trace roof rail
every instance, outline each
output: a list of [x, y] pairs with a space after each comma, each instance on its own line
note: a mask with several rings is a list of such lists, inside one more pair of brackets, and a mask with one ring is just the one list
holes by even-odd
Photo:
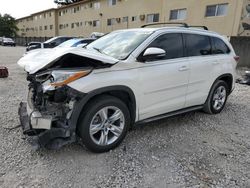
[[189, 28], [201, 28], [205, 30], [208, 30], [208, 27], [204, 26], [197, 26], [199, 25], [195, 26], [197, 25], [193, 26], [189, 26], [187, 23], [175, 22], [161, 22], [157, 23], [153, 23], [144, 25], [142, 25], [141, 28], [149, 27], [147, 26], [162, 25], [166, 24], [173, 25], [181, 25], [182, 27]]
[[198, 26], [194, 25], [196, 26], [191, 25], [193, 26], [188, 26], [188, 28], [201, 28], [205, 30], [209, 30], [207, 26], [200, 26], [196, 25]]
[[174, 22], [161, 22], [157, 23], [154, 23], [143, 25], [142, 24], [141, 28], [149, 27], [147, 26], [160, 25], [166, 24], [173, 25], [182, 25], [184, 27], [188, 28], [189, 27], [186, 23]]

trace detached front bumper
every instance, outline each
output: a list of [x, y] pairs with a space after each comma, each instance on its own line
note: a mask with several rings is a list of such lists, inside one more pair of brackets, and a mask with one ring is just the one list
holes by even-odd
[[[30, 115], [28, 111], [27, 103], [21, 102], [19, 108], [18, 112], [21, 125], [21, 126], [23, 130], [23, 134], [30, 136], [33, 138], [31, 142], [32, 144], [36, 146], [36, 148], [42, 148], [46, 147], [52, 149], [57, 149], [69, 143], [75, 142], [76, 138], [75, 139], [75, 134], [71, 134], [69, 127], [65, 126], [65, 122], [59, 122], [61, 121], [56, 122], [56, 126], [49, 129], [45, 129], [47, 126], [52, 124], [52, 120], [48, 119], [48, 117], [36, 116], [31, 111]], [[45, 127], [42, 129], [38, 129], [35, 127]]]

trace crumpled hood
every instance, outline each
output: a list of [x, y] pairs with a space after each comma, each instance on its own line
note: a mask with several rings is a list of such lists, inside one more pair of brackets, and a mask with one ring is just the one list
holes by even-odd
[[31, 74], [33, 74], [51, 63], [52, 63], [61, 57], [67, 54], [73, 54], [81, 56], [100, 61], [105, 63], [114, 64], [118, 62], [119, 60], [106, 55], [100, 53], [94, 50], [92, 50], [80, 48], [68, 49], [70, 48], [55, 48], [53, 49], [47, 49], [41, 50], [28, 54], [20, 59], [18, 62], [19, 65], [25, 65], [23, 66], [25, 70], [25, 71]]
[[49, 56], [50, 57], [54, 55], [62, 53], [70, 49], [68, 48], [43, 48], [41, 49], [36, 49], [25, 53], [22, 58], [19, 59], [17, 63], [20, 67], [25, 68], [25, 66], [29, 64], [29, 63], [36, 64], [35, 62], [41, 61], [46, 59], [49, 60]]

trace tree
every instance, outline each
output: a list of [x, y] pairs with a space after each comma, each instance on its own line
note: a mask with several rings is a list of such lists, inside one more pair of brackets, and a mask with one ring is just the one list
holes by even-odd
[[17, 34], [18, 29], [16, 25], [16, 21], [15, 18], [14, 18], [8, 14], [4, 14], [3, 17], [0, 13], [0, 37], [4, 36], [5, 37], [15, 37]]
[[81, 1], [83, 0], [54, 0], [54, 4], [55, 3], [59, 5], [66, 5]]

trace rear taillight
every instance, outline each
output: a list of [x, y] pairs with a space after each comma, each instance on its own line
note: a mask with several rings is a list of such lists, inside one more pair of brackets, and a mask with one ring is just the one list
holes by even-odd
[[234, 56], [235, 61], [238, 63], [240, 59], [240, 57], [238, 56]]

